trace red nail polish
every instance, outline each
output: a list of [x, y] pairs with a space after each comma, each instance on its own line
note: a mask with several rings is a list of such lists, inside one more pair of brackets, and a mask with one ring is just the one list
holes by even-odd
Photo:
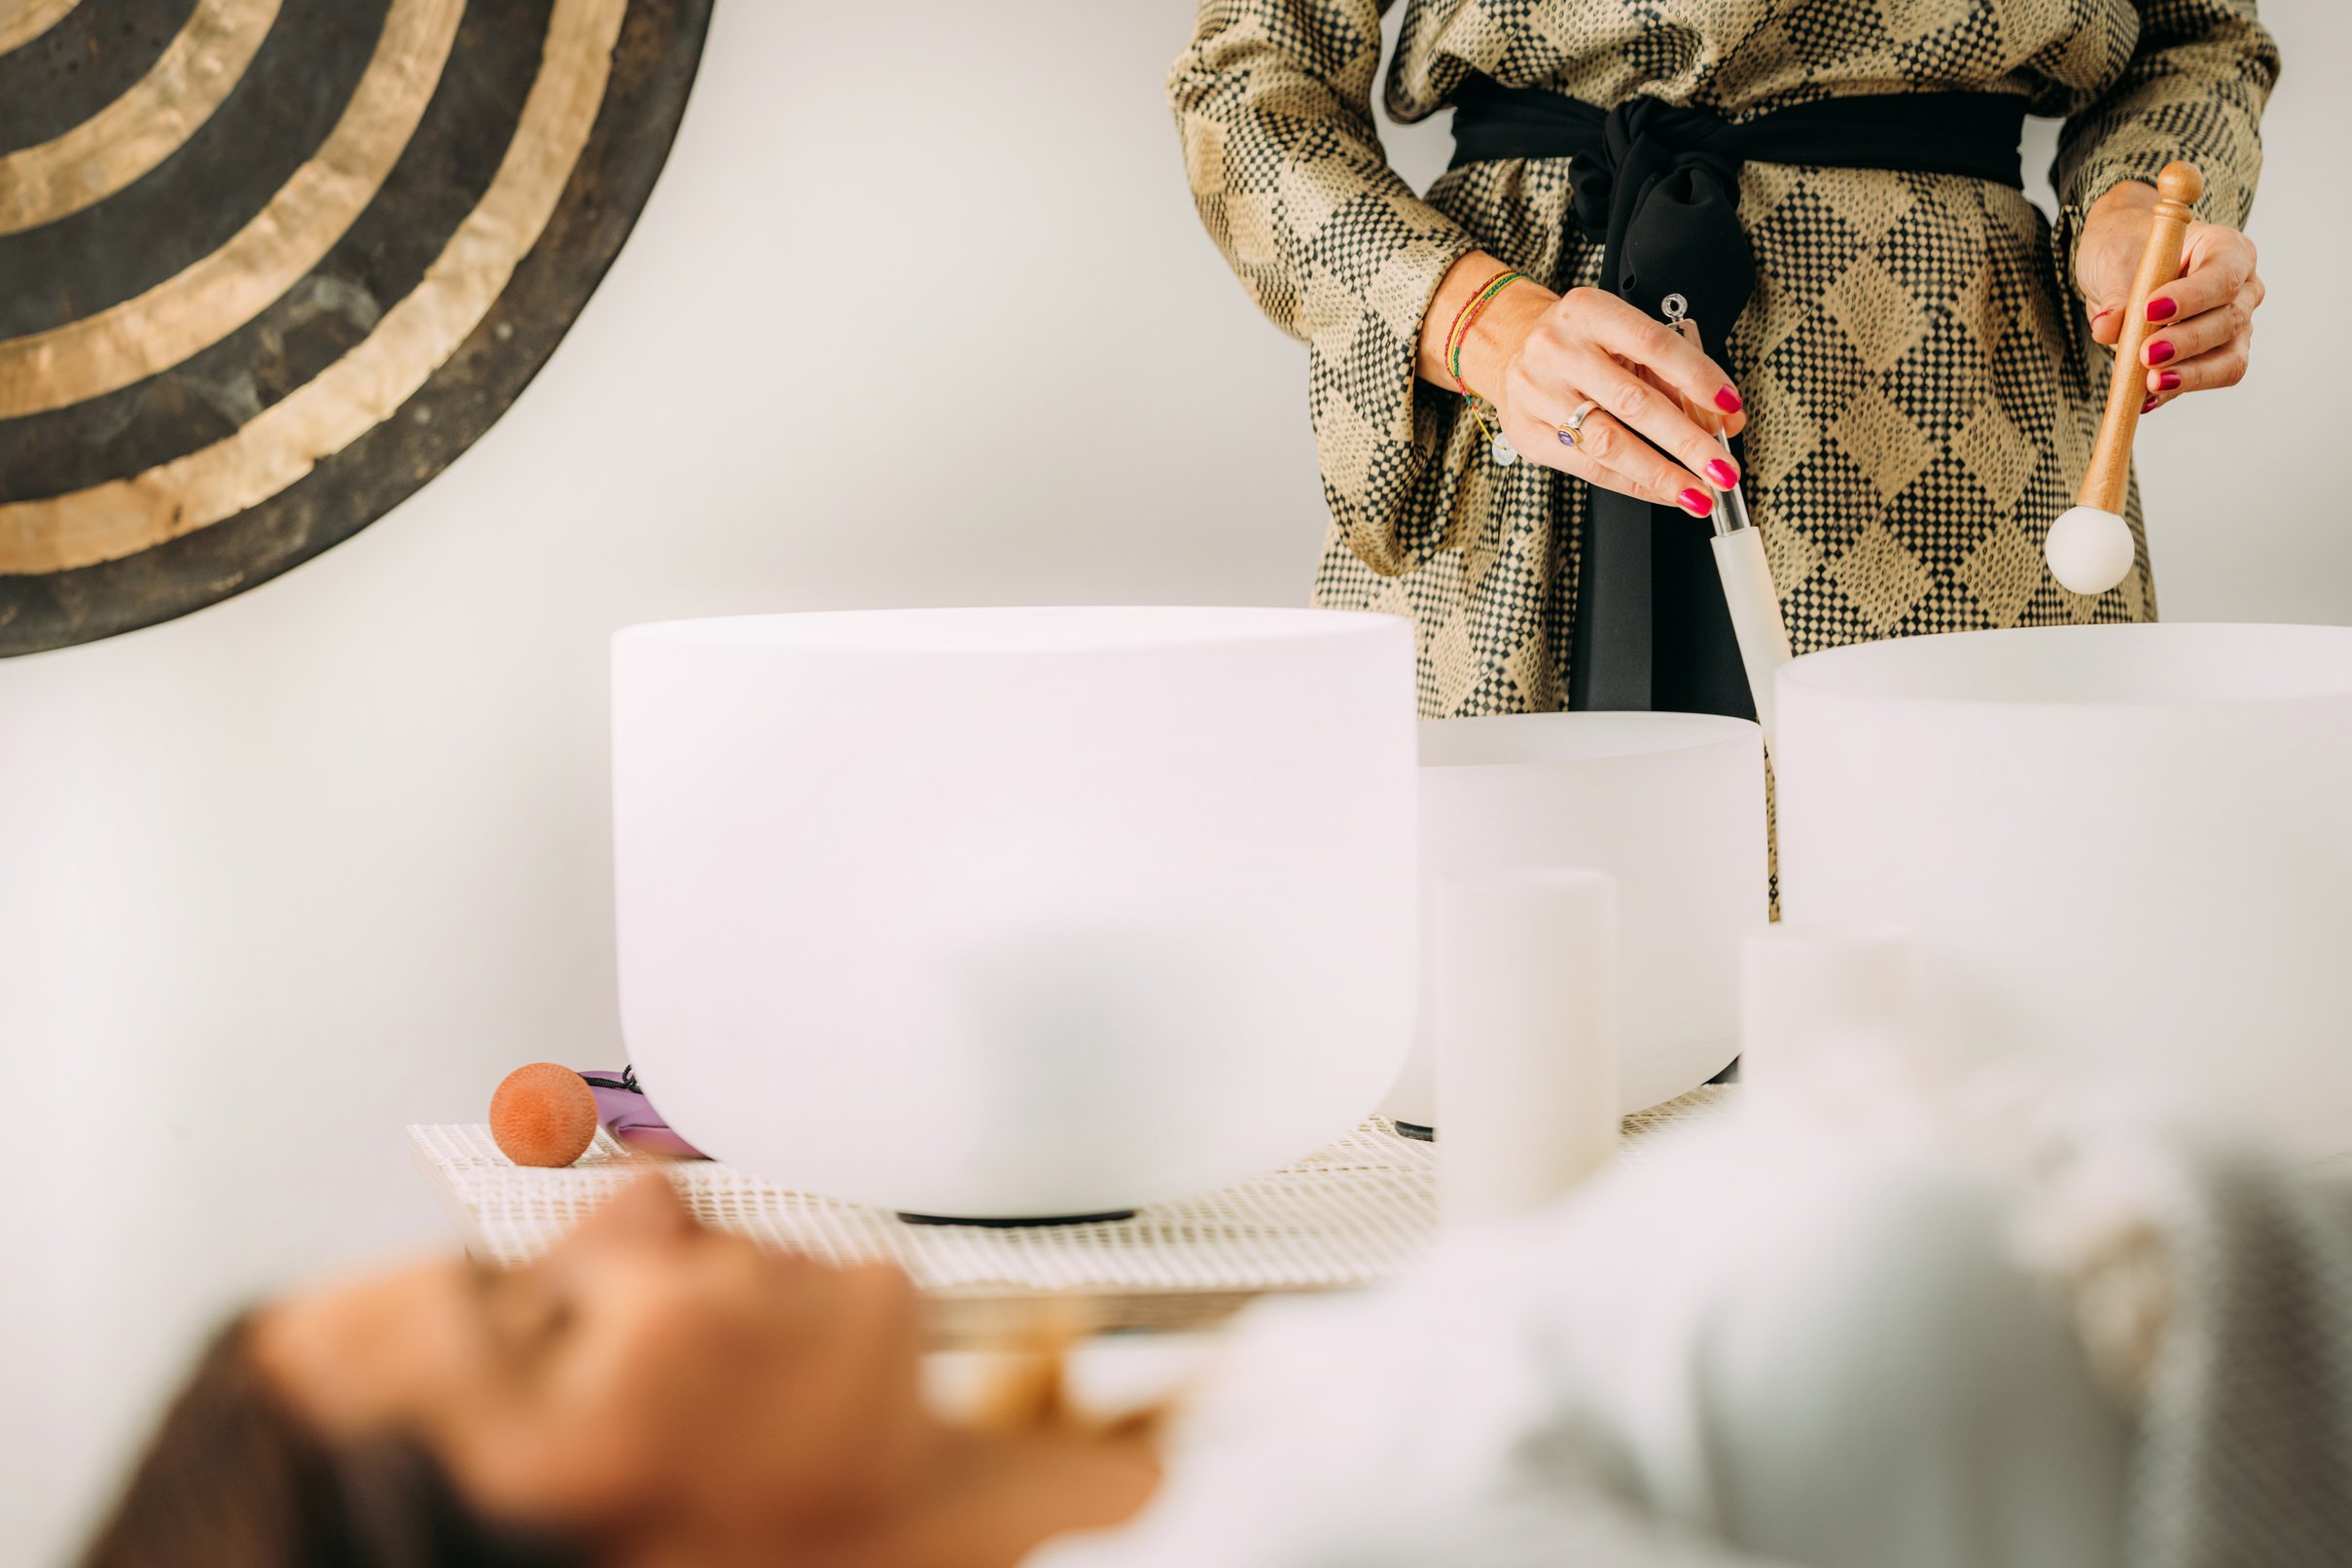
[[2141, 413], [2146, 414], [2155, 410], [2159, 405], [2159, 401], [2156, 397], [2151, 396], [2144, 403], [2141, 409]]
[[2146, 308], [2147, 319], [2152, 322], [2160, 322], [2170, 319], [2176, 314], [2178, 307], [2176, 302], [2168, 298], [2158, 298], [2150, 300]]
[[1687, 488], [1680, 493], [1680, 504], [1694, 516], [1702, 517], [1709, 516], [1713, 507], [1712, 499], [1697, 489]]
[[2178, 389], [2182, 383], [2182, 377], [2178, 373], [2167, 371], [2160, 373], [2158, 379], [2158, 387], [2160, 391], [2169, 391]]
[[2163, 339], [2153, 339], [2146, 345], [2146, 361], [2150, 366], [2159, 365], [2173, 358], [2176, 351], [2174, 345]]
[[1743, 408], [1742, 401], [1736, 392], [1728, 385], [1725, 385], [1715, 394], [1714, 401], [1717, 407], [1726, 412], [1737, 412]]
[[1705, 466], [1707, 476], [1719, 488], [1728, 490], [1735, 487], [1738, 482], [1738, 472], [1728, 463], [1720, 459], [1709, 461]]

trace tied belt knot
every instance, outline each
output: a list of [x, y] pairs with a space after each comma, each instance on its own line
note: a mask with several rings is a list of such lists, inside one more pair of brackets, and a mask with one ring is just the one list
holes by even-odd
[[[1740, 163], [1731, 123], [1708, 111], [1637, 96], [1601, 114], [1593, 151], [1571, 161], [1570, 175], [1575, 217], [1585, 232], [1606, 236], [1602, 275], [1613, 291], [1629, 300], [1677, 292], [1727, 295], [1709, 303], [1735, 315], [1753, 289], [1753, 254], [1737, 214]], [[1703, 271], [1719, 282], [1708, 290], [1695, 274]], [[1657, 279], [1654, 291], [1642, 287], [1645, 271]]]
[[[1474, 73], [1456, 89], [1453, 166], [1492, 160], [1568, 158], [1574, 222], [1602, 246], [1598, 284], [1655, 317], [1668, 294], [1682, 294], [1709, 353], [1722, 362], [1725, 340], [1756, 289], [1755, 256], [1737, 208], [1745, 161], [1954, 174], [2021, 189], [2022, 97], [2013, 94], [1947, 92], [1821, 98], [1734, 121], [1709, 110], [1638, 95], [1606, 110], [1549, 89], [1508, 87]], [[1702, 519], [1598, 487], [1592, 489], [1579, 564], [1568, 707], [1716, 712], [1751, 718], [1754, 711]]]

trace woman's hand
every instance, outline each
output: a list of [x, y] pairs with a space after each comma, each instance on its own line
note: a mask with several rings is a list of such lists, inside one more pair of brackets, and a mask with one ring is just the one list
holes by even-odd
[[[2151, 297], [2147, 307], [2152, 329], [2141, 352], [2150, 411], [2182, 393], [2237, 384], [2248, 369], [2253, 314], [2264, 296], [2253, 243], [2238, 230], [2193, 221], [2187, 228], [2180, 280]], [[2132, 180], [2117, 186], [2088, 209], [2077, 253], [2077, 280], [2085, 297], [2093, 339], [2112, 346], [2118, 341], [2158, 196], [2153, 186]]]
[[[1713, 435], [1717, 423], [1734, 435], [1745, 425], [1738, 395], [1720, 366], [1673, 329], [1599, 289], [1579, 288], [1557, 298], [1528, 280], [1513, 284], [1490, 302], [1472, 329], [1461, 359], [1462, 380], [1500, 410], [1503, 433], [1524, 458], [1557, 468], [1602, 486], [1706, 517], [1714, 506], [1714, 490], [1737, 483], [1738, 472]], [[1502, 266], [1480, 252], [1455, 264], [1432, 303], [1422, 344], [1422, 374], [1449, 388], [1454, 384], [1443, 356], [1443, 339], [1457, 309]], [[1586, 399], [1598, 406], [1579, 422], [1573, 445], [1562, 439], [1562, 427]]]

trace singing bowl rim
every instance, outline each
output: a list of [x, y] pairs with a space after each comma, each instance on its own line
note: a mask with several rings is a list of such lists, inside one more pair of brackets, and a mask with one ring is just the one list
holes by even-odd
[[[1778, 677], [1784, 699], [1813, 700], [1951, 711], [2126, 713], [2188, 712], [2270, 705], [2352, 703], [2352, 626], [2289, 623], [2178, 622], [2095, 624], [1951, 632], [1850, 644], [1803, 655], [1784, 667]], [[2262, 680], [2229, 689], [2163, 686], [2154, 672], [2194, 670], [2196, 653], [2232, 655], [2232, 672], [2261, 671]], [[2155, 650], [2143, 687], [2117, 681], [2118, 664], [2086, 674], [2078, 651], [2095, 645]], [[2041, 655], [2063, 649], [2077, 684], [2028, 688]]]
[[1761, 748], [1761, 728], [1755, 721], [1714, 714], [1612, 710], [1471, 716], [1424, 721], [1418, 728], [1419, 763], [1423, 768], [1473, 769], [1491, 767], [1583, 767], [1708, 751]]
[[1313, 640], [1345, 636], [1392, 638], [1409, 628], [1402, 618], [1376, 612], [1238, 605], [1008, 605], [807, 611], [683, 619], [627, 625], [613, 633], [615, 650], [659, 646], [780, 654], [890, 657], [1068, 656], [1130, 651], [1170, 652]]

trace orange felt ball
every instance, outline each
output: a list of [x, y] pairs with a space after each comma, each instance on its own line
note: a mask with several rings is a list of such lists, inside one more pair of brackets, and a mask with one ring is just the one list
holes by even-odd
[[490, 1102], [489, 1121], [492, 1136], [500, 1150], [519, 1166], [568, 1167], [592, 1144], [599, 1122], [594, 1092], [579, 1074], [558, 1064], [539, 1061], [514, 1070], [499, 1084]]

